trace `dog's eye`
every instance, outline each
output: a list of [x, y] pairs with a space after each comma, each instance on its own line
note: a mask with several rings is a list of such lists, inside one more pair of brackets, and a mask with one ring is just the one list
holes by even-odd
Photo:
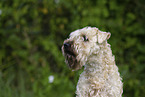
[[85, 42], [88, 41], [88, 38], [84, 35], [83, 34], [83, 39]]

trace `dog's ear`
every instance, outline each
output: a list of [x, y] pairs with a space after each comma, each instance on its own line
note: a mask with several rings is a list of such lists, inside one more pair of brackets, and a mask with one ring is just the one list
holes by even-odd
[[98, 43], [102, 43], [106, 40], [110, 38], [111, 34], [111, 33], [108, 32], [98, 31]]

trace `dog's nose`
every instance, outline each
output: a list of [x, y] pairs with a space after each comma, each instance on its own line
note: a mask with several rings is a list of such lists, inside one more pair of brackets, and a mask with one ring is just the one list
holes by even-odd
[[70, 47], [72, 45], [68, 43], [65, 43], [63, 44], [65, 49]]

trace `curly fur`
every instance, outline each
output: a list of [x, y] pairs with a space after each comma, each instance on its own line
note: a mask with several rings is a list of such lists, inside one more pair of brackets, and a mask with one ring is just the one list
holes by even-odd
[[112, 56], [112, 51], [109, 44], [107, 43], [107, 39], [109, 39], [111, 34], [108, 32], [103, 32], [94, 27], [85, 27], [85, 28], [77, 30], [71, 33], [69, 38], [64, 41], [64, 45], [62, 47], [62, 52], [66, 59], [66, 62], [71, 69], [73, 70], [77, 70], [81, 68], [83, 66], [85, 66], [83, 73], [80, 76], [77, 86], [77, 92], [76, 90], [77, 97], [122, 97], [123, 87], [123, 85], [121, 81], [122, 80], [118, 71], [118, 67], [115, 64], [115, 59], [113, 55]]

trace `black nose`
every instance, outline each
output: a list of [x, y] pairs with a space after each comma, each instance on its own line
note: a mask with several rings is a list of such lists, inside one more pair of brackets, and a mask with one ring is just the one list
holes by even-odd
[[63, 44], [65, 49], [69, 48], [71, 45], [72, 44], [66, 43]]

